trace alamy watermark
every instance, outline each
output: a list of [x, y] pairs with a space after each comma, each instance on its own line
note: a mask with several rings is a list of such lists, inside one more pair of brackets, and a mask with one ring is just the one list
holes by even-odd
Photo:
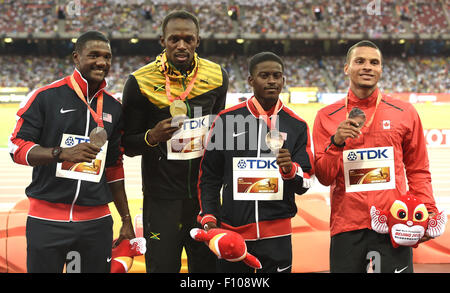
[[70, 2], [69, 0], [65, 6], [65, 11], [68, 16], [73, 17], [77, 17], [81, 16], [81, 11], [82, 7], [81, 0], [71, 0]]
[[380, 273], [381, 271], [381, 257], [379, 252], [375, 251], [369, 251], [366, 256], [366, 258], [369, 262], [369, 264], [367, 266], [366, 271], [369, 273]]
[[79, 252], [75, 251], [69, 251], [66, 257], [66, 272], [69, 273], [81, 273], [81, 256]]
[[[246, 116], [242, 115], [225, 115], [221, 116], [215, 115], [210, 115], [209, 125], [205, 125], [205, 120], [202, 115], [202, 107], [195, 107], [193, 118], [189, 118], [180, 116], [172, 119], [171, 126], [181, 128], [174, 133], [173, 137], [179, 133], [186, 130], [194, 118], [195, 125], [210, 128], [214, 122], [212, 130], [205, 135], [201, 143], [203, 149], [212, 150], [259, 150], [266, 151], [270, 148], [264, 143], [260, 143], [266, 136], [269, 131], [268, 127], [258, 127], [258, 123], [262, 123], [251, 114]], [[189, 144], [193, 138], [190, 137], [178, 138], [175, 144], [172, 140], [172, 149], [175, 151], [191, 151], [193, 146]], [[278, 130], [279, 122], [278, 115], [276, 118], [276, 127]], [[260, 118], [264, 119], [263, 115], [260, 115]], [[266, 125], [264, 121], [262, 125]]]
[[366, 7], [366, 11], [368, 15], [381, 15], [381, 0], [371, 0]]

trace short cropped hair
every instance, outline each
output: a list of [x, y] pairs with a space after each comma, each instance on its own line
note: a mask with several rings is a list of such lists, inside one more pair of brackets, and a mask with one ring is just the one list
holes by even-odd
[[88, 31], [79, 36], [75, 44], [74, 50], [77, 52], [81, 52], [85, 46], [88, 41], [89, 41], [95, 40], [102, 41], [109, 44], [110, 42], [108, 38], [102, 33], [98, 31], [92, 30], [93, 31]]
[[346, 59], [346, 63], [348, 64], [350, 60], [350, 56], [351, 56], [353, 50], [358, 47], [370, 47], [376, 49], [380, 52], [381, 59], [383, 58], [382, 55], [381, 51], [376, 44], [371, 41], [367, 40], [362, 40], [352, 46], [348, 49]]
[[182, 19], [191, 20], [195, 25], [197, 29], [197, 33], [198, 35], [200, 30], [199, 25], [199, 21], [197, 17], [191, 13], [187, 11], [183, 10], [176, 10], [171, 12], [163, 19], [162, 26], [162, 34], [164, 37], [165, 33], [166, 27], [169, 21], [173, 19]]
[[282, 59], [277, 55], [275, 53], [269, 52], [260, 52], [253, 56], [249, 61], [249, 73], [252, 77], [255, 68], [257, 64], [267, 61], [273, 61], [279, 63], [282, 67], [283, 73], [284, 71], [284, 63]]

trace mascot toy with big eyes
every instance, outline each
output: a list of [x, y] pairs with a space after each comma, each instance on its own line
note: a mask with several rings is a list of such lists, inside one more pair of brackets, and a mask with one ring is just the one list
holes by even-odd
[[427, 209], [421, 200], [409, 193], [408, 193], [395, 200], [391, 206], [389, 211], [383, 211], [378, 209], [373, 205], [370, 210], [371, 218], [371, 225], [373, 230], [382, 234], [390, 234], [391, 241], [394, 248], [401, 246], [408, 246], [417, 247], [421, 238], [425, 235], [433, 238], [444, 234], [447, 217], [444, 210], [430, 218]]

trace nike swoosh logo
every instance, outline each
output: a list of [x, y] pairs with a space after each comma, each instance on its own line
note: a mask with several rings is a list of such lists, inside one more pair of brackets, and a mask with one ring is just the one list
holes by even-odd
[[277, 268], [277, 272], [282, 272], [290, 268], [291, 266], [290, 264], [289, 266], [281, 269], [278, 267]]
[[110, 262], [112, 258], [110, 257], [108, 257], [107, 260], [107, 262]]
[[248, 131], [244, 131], [244, 132], [237, 133], [233, 133], [233, 137], [236, 137], [246, 133]]
[[62, 114], [69, 113], [70, 112], [78, 110], [76, 109], [71, 109], [65, 110], [62, 108], [61, 107], [60, 112]]
[[395, 269], [394, 273], [400, 273], [409, 267], [407, 266], [399, 270]]

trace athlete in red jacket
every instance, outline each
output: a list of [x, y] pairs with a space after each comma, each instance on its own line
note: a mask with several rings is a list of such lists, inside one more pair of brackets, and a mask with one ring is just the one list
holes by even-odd
[[[344, 71], [350, 80], [350, 87], [347, 97], [320, 110], [316, 117], [313, 130], [316, 176], [323, 185], [331, 186], [331, 232], [330, 271], [335, 272], [365, 272], [368, 263], [367, 256], [377, 252], [382, 256], [379, 269], [384, 272], [391, 272], [405, 268], [404, 272], [412, 272], [412, 250], [408, 247], [392, 248], [387, 234], [378, 234], [371, 230], [371, 222], [369, 210], [372, 205], [386, 211], [397, 197], [405, 193], [407, 189], [422, 200], [430, 213], [437, 212], [433, 196], [427, 151], [420, 119], [414, 107], [409, 103], [398, 100], [384, 94], [378, 89], [377, 84], [382, 72], [382, 58], [380, 50], [371, 41], [361, 41], [349, 49]], [[349, 116], [351, 110], [358, 107], [356, 117]]]

